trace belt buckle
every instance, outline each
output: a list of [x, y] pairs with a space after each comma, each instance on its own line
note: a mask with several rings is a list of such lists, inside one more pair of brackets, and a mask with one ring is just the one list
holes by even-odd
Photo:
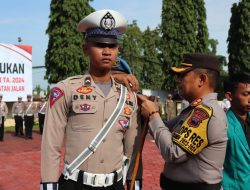
[[94, 178], [95, 178], [94, 183], [94, 185], [100, 187], [104, 186], [105, 188], [107, 186], [106, 182], [107, 176], [106, 174], [98, 174], [100, 175], [96, 174]]

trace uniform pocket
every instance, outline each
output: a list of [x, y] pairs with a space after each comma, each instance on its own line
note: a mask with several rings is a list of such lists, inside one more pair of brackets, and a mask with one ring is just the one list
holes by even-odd
[[80, 131], [89, 132], [94, 130], [93, 127], [93, 122], [95, 117], [96, 120], [96, 113], [98, 109], [97, 104], [96, 102], [78, 101], [72, 103], [72, 111], [70, 115], [68, 120], [68, 124], [72, 129], [74, 131]]

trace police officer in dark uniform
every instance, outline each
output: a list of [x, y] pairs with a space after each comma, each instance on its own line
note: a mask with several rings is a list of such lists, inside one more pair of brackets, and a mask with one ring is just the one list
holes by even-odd
[[165, 164], [163, 172], [161, 176], [161, 187], [165, 190], [178, 190], [182, 189], [189, 190], [219, 190], [221, 186], [223, 164], [225, 156], [227, 139], [227, 122], [225, 114], [218, 104], [217, 99], [217, 94], [214, 92], [219, 74], [219, 61], [218, 57], [210, 55], [197, 53], [193, 53], [184, 55], [184, 59], [179, 68], [171, 67], [172, 71], [178, 75], [180, 92], [183, 98], [189, 101], [190, 105], [181, 112], [179, 116], [167, 122], [166, 127], [161, 119], [157, 108], [154, 103], [142, 96], [138, 96], [141, 102], [143, 116], [149, 118], [149, 128], [162, 155], [165, 160]]

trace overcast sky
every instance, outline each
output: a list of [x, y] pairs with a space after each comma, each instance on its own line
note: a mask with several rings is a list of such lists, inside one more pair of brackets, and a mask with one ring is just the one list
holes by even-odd
[[[25, 1], [17, 0], [1, 1], [0, 16], [0, 43], [7, 43], [16, 44], [18, 36], [22, 38], [22, 43], [34, 46], [33, 47], [33, 65], [36, 66], [44, 65], [44, 56], [47, 48], [48, 38], [45, 33], [48, 23], [48, 18], [50, 11], [50, 0], [23, 0]], [[153, 30], [161, 21], [161, 14], [162, 0], [105, 0], [94, 0], [91, 4], [95, 10], [104, 9], [113, 9], [119, 11], [127, 18], [130, 24], [135, 19], [142, 31], [148, 26]], [[238, 2], [238, 0], [205, 0], [207, 12], [207, 22], [210, 38], [218, 39], [217, 53], [221, 55], [227, 56], [227, 45], [226, 41], [229, 27], [229, 22], [231, 15], [231, 7], [233, 3]], [[47, 83], [43, 81], [44, 69], [37, 69], [33, 71], [33, 86], [40, 84], [46, 90]]]

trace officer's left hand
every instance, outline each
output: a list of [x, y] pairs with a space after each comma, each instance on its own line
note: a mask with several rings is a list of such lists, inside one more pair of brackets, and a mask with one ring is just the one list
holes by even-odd
[[120, 83], [125, 85], [131, 93], [133, 91], [138, 91], [139, 89], [139, 83], [135, 76], [133, 74], [119, 73], [112, 73], [112, 75], [116, 81]]

